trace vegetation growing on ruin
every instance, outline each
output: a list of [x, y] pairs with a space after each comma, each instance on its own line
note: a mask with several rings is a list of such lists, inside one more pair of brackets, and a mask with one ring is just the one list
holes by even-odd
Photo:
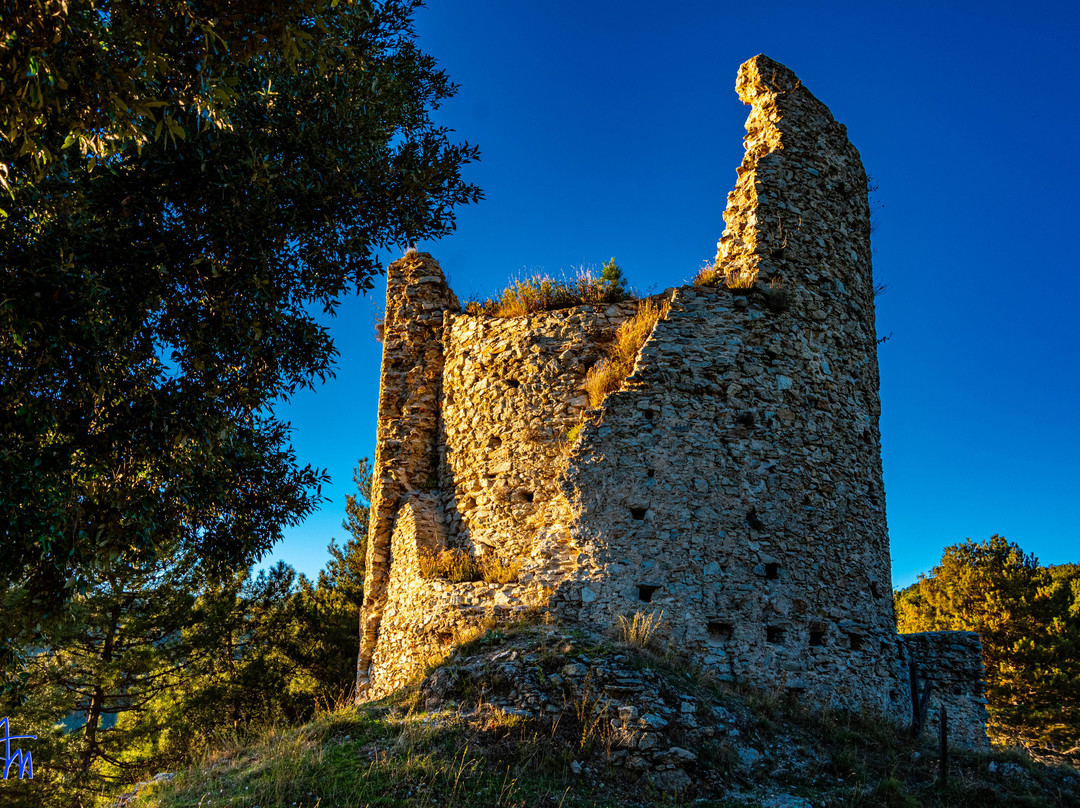
[[669, 306], [668, 302], [660, 303], [653, 299], [645, 299], [639, 306], [637, 314], [619, 326], [614, 340], [608, 349], [607, 355], [589, 370], [585, 382], [590, 407], [599, 407], [607, 395], [619, 389], [632, 371], [638, 354], [659, 320], [667, 314]]
[[663, 611], [646, 613], [638, 610], [630, 618], [619, 614], [618, 621], [620, 634], [622, 641], [628, 644], [644, 648], [650, 647], [655, 641], [663, 619]]
[[966, 630], [980, 633], [986, 670], [990, 735], [1003, 742], [1034, 742], [1068, 748], [1080, 745], [1080, 610], [1080, 564], [1070, 564], [1042, 567], [1036, 558], [1002, 536], [995, 535], [979, 544], [970, 540], [946, 548], [940, 564], [913, 585], [895, 594], [898, 628], [902, 632]]
[[724, 286], [731, 289], [751, 289], [756, 284], [758, 273], [756, 269], [749, 269], [745, 267], [721, 266], [718, 261], [704, 263], [693, 280], [693, 285], [704, 286]]
[[459, 549], [446, 549], [437, 552], [431, 551], [421, 551], [419, 556], [421, 575], [425, 578], [443, 578], [452, 583], [475, 581], [482, 581], [490, 583], [512, 583], [517, 581], [521, 566], [521, 560], [505, 561], [493, 555], [476, 556]]
[[468, 314], [495, 317], [513, 317], [585, 305], [605, 305], [633, 298], [633, 293], [627, 289], [622, 271], [613, 256], [596, 277], [590, 269], [582, 268], [573, 279], [556, 280], [548, 276], [538, 275], [514, 281], [496, 297], [480, 301], [467, 301], [462, 308]]

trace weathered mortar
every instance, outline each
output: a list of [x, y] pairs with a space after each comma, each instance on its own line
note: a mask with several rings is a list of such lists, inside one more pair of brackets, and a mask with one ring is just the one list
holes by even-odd
[[[639, 610], [660, 613], [664, 638], [727, 678], [802, 692], [818, 702], [908, 715], [906, 660], [950, 667], [966, 677], [979, 661], [978, 650], [962, 643], [942, 653], [931, 639], [901, 654], [896, 636], [880, 454], [878, 380], [866, 174], [845, 130], [784, 66], [759, 55], [740, 67], [737, 90], [752, 110], [747, 122], [746, 155], [728, 202], [718, 266], [758, 275], [750, 289], [683, 287], [664, 294], [671, 307], [640, 352], [632, 375], [597, 409], [586, 409], [584, 376], [635, 304], [496, 319], [461, 314], [437, 264], [428, 254], [411, 253], [390, 267], [368, 571], [358, 683], [361, 698], [385, 694], [481, 618], [542, 606], [566, 621], [603, 627]], [[455, 584], [420, 579], [415, 557], [422, 547], [458, 547], [477, 555], [524, 562], [517, 585]], [[968, 739], [979, 738], [978, 708], [956, 708]], [[566, 430], [584, 421], [579, 441], [567, 446]], [[977, 681], [963, 691], [962, 699], [982, 699]]]

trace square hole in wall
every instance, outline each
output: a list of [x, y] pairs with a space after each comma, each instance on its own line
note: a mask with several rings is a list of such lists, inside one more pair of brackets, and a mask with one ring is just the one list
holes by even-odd
[[857, 634], [850, 634], [849, 636], [850, 646], [851, 650], [856, 651], [862, 650], [863, 646], [863, 638]]
[[643, 411], [643, 413], [645, 418], [649, 420], [655, 419], [657, 412], [651, 409], [647, 409]]
[[647, 469], [647, 477], [651, 479], [655, 477], [655, 470], [651, 469]]
[[648, 509], [645, 507], [632, 507], [628, 510], [630, 510], [631, 517], [635, 520], [640, 521], [644, 520]]
[[810, 625], [809, 638], [809, 645], [812, 647], [820, 647], [825, 645], [826, 625], [819, 623], [814, 623]]
[[709, 621], [707, 625], [707, 629], [710, 642], [719, 643], [726, 641], [732, 636], [733, 628], [732, 624], [721, 621]]
[[651, 602], [654, 594], [660, 587], [656, 585], [638, 585], [638, 599], [642, 602]]
[[529, 503], [534, 503], [534, 492], [530, 491], [521, 491], [520, 494], [524, 502]]
[[775, 580], [779, 578], [780, 564], [778, 563], [765, 563], [765, 578], [768, 579]]
[[775, 644], [779, 644], [783, 642], [784, 638], [784, 631], [781, 627], [775, 626], [766, 626], [766, 639], [768, 643]]
[[507, 379], [506, 382], [508, 386], [512, 389], [520, 387], [520, 382], [515, 379]]

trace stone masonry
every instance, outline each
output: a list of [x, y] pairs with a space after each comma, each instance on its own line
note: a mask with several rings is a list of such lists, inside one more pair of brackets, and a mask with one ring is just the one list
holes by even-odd
[[[981, 654], [977, 636], [952, 632], [898, 637], [893, 610], [878, 419], [880, 410], [866, 173], [842, 126], [784, 65], [760, 55], [740, 66], [736, 91], [750, 108], [745, 155], [729, 199], [716, 264], [757, 279], [749, 288], [682, 286], [656, 297], [668, 304], [621, 389], [590, 410], [583, 382], [620, 324], [635, 314], [637, 302], [503, 318], [464, 314], [431, 255], [411, 252], [389, 267], [378, 429], [358, 677], [359, 698], [373, 698], [398, 688], [478, 622], [544, 610], [559, 620], [603, 630], [638, 612], [658, 615], [663, 639], [727, 679], [793, 691], [822, 704], [910, 715], [909, 665], [935, 684], [935, 696], [963, 726], [951, 734], [972, 746], [986, 743]], [[522, 564], [516, 584], [451, 583], [421, 576], [418, 554], [446, 548]]]

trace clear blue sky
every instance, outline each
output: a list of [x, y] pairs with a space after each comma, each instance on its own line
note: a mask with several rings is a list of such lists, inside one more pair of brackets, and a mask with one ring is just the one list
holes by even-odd
[[[880, 348], [883, 456], [895, 586], [904, 586], [937, 562], [945, 545], [1000, 533], [1048, 563], [1080, 562], [1080, 456], [1078, 314], [1080, 74], [1076, 66], [1080, 13], [1073, 4], [873, 2], [549, 2], [538, 4], [492, 0], [434, 0], [417, 17], [418, 40], [461, 88], [435, 117], [482, 150], [482, 162], [466, 167], [467, 177], [485, 189], [486, 201], [460, 211], [454, 236], [418, 246], [438, 258], [459, 297], [495, 293], [512, 276], [539, 271], [555, 274], [615, 256], [634, 286], [644, 292], [686, 282], [715, 251], [727, 194], [734, 185], [747, 112], [733, 91], [738, 65], [760, 52], [788, 65], [847, 128], [878, 188], [875, 272], [890, 288], [877, 302], [878, 332], [893, 337]], [[372, 326], [384, 302], [381, 294], [348, 299], [330, 325], [341, 355], [336, 379], [278, 409], [295, 426], [294, 443], [301, 460], [328, 470], [333, 479], [323, 510], [289, 532], [267, 561], [283, 559], [311, 576], [325, 563], [328, 540], [346, 535], [340, 526], [356, 458], [373, 455], [380, 351]]]

